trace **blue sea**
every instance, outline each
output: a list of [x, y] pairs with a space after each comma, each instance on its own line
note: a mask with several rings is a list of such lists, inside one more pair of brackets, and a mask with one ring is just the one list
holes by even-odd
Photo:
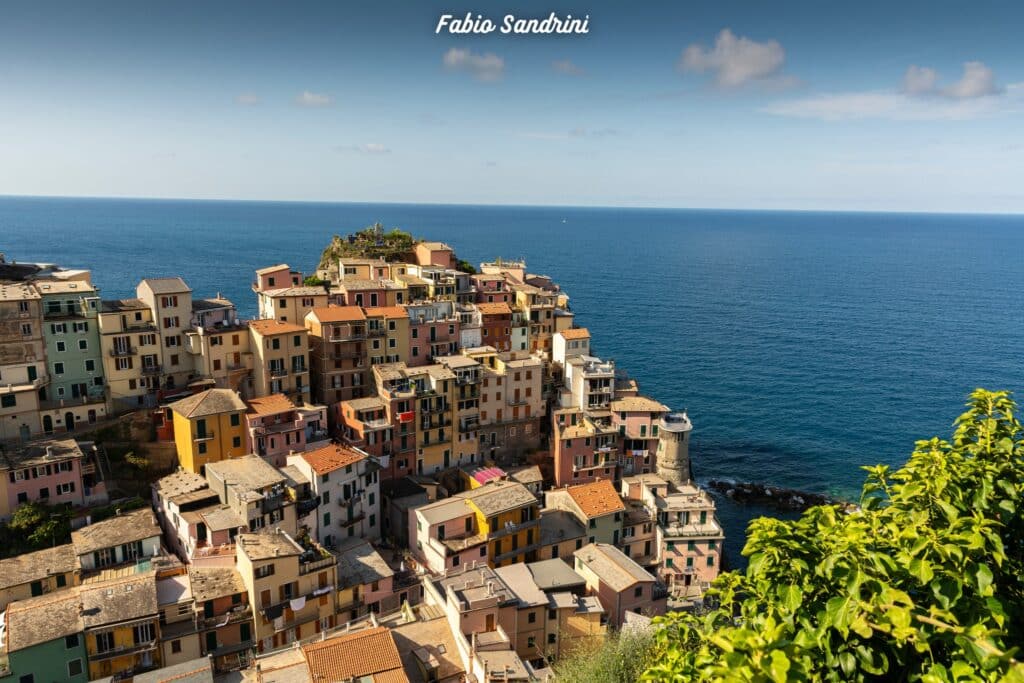
[[[531, 271], [553, 276], [569, 294], [577, 322], [593, 331], [596, 351], [633, 374], [644, 392], [676, 408], [687, 408], [695, 424], [692, 452], [697, 479], [728, 478], [856, 497], [866, 464], [903, 462], [917, 439], [948, 435], [968, 393], [977, 386], [1024, 390], [1024, 216], [729, 211], [530, 207], [78, 199], [0, 197], [0, 249], [8, 258], [90, 269], [105, 298], [132, 297], [138, 279], [180, 274], [199, 296], [226, 295], [247, 315], [255, 314], [255, 298], [249, 288], [254, 269], [282, 261], [310, 273], [329, 239], [377, 222], [451, 244], [460, 256], [474, 263], [499, 257], [527, 259]], [[721, 500], [719, 513], [728, 533], [727, 552], [736, 565], [748, 520], [765, 511]]]

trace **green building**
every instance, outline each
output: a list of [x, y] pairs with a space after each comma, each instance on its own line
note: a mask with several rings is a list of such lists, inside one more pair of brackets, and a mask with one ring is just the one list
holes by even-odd
[[84, 631], [79, 593], [77, 587], [11, 603], [7, 608], [5, 620], [6, 646], [0, 657], [0, 675], [15, 683], [49, 683], [54, 682], [85, 683], [89, 680]]
[[103, 361], [98, 321], [100, 302], [98, 292], [87, 279], [80, 280], [40, 280], [33, 284], [42, 297], [43, 329], [49, 384], [40, 391], [40, 402], [42, 429], [44, 433], [70, 432], [86, 424], [105, 418], [107, 412]]

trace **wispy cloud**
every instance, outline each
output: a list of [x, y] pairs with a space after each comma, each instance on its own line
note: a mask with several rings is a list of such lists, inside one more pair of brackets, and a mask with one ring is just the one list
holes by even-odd
[[710, 74], [718, 87], [730, 89], [757, 82], [773, 82], [785, 84], [791, 80], [779, 75], [785, 60], [785, 51], [777, 41], [758, 42], [743, 36], [736, 36], [729, 28], [725, 28], [716, 36], [714, 47], [708, 48], [701, 44], [692, 44], [684, 49], [677, 64], [677, 68], [684, 73]]
[[779, 116], [830, 121], [881, 119], [901, 121], [971, 120], [1024, 111], [1024, 83], [1007, 85], [1002, 96], [982, 97], [967, 99], [956, 99], [949, 97], [921, 97], [902, 92], [874, 91], [826, 94], [778, 102], [763, 107], [761, 111]]
[[577, 127], [564, 132], [550, 131], [528, 131], [518, 133], [519, 137], [526, 139], [554, 141], [586, 138], [597, 139], [618, 136], [622, 133], [616, 129], [610, 128], [590, 129], [582, 127]]
[[324, 107], [333, 104], [333, 98], [327, 94], [317, 93], [306, 90], [296, 96], [295, 100], [296, 104], [306, 107]]
[[450, 71], [457, 71], [469, 73], [477, 80], [483, 82], [494, 82], [500, 80], [504, 76], [505, 63], [504, 59], [490, 52], [481, 54], [475, 53], [468, 49], [451, 48], [443, 56], [443, 66]]
[[832, 121], [867, 119], [884, 119], [901, 121], [954, 120], [969, 120], [1020, 111], [1024, 102], [1024, 84], [1015, 84], [1002, 88], [997, 86], [992, 70], [980, 62], [966, 62], [960, 79], [944, 87], [939, 85], [939, 74], [933, 69], [912, 64], [906, 71], [899, 89], [832, 93], [776, 102], [762, 108], [764, 112], [781, 116]]
[[237, 95], [235, 99], [236, 104], [247, 106], [251, 106], [259, 104], [261, 100], [258, 96], [252, 93], [242, 93]]
[[392, 150], [384, 145], [377, 143], [366, 143], [364, 144], [339, 146], [335, 149], [340, 152], [348, 152], [372, 155], [379, 155], [390, 154]]
[[567, 59], [565, 60], [556, 60], [552, 62], [552, 69], [556, 72], [568, 76], [581, 76], [585, 74], [585, 70], [571, 61]]

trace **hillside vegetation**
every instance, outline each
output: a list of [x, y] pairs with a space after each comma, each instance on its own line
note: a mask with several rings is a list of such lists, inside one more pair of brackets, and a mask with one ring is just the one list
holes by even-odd
[[[1024, 521], [1022, 511], [1024, 439], [1010, 394], [978, 389], [971, 395], [967, 411], [957, 419], [952, 440], [919, 441], [908, 462], [897, 471], [885, 466], [869, 467], [859, 512], [845, 513], [832, 506], [813, 507], [793, 522], [761, 517], [751, 523], [744, 553], [750, 559], [746, 573], [725, 573], [714, 583], [711, 596], [718, 606], [703, 616], [676, 613], [658, 620], [651, 656], [654, 662], [643, 675], [644, 680], [812, 681], [1024, 681], [1024, 669], [1016, 657], [1024, 635]], [[594, 674], [591, 681], [622, 680]]]
[[419, 240], [412, 235], [397, 228], [386, 232], [381, 222], [346, 236], [334, 235], [331, 241], [323, 251], [318, 268], [327, 270], [335, 269], [339, 258], [360, 258], [383, 259], [389, 262], [413, 260], [413, 247]]

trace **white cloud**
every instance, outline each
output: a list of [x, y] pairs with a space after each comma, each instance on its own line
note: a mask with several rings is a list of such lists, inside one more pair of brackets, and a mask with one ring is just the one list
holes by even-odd
[[826, 94], [777, 102], [762, 108], [763, 112], [786, 117], [832, 121], [878, 119], [901, 121], [969, 120], [1020, 112], [1024, 107], [1024, 83], [1007, 86], [1002, 97], [975, 97], [971, 98], [937, 97], [923, 97], [902, 92], [884, 91], [870, 91]]
[[1013, 84], [1004, 89], [997, 86], [992, 70], [979, 61], [965, 63], [962, 78], [946, 87], [940, 87], [938, 73], [933, 69], [912, 64], [906, 71], [899, 91], [883, 90], [824, 94], [776, 102], [765, 107], [761, 111], [781, 116], [831, 121], [865, 119], [885, 119], [901, 121], [946, 120], [967, 120], [1020, 111], [1024, 102], [1024, 84]]
[[954, 98], [961, 99], [974, 98], [997, 94], [1000, 89], [996, 86], [993, 71], [980, 61], [970, 61], [963, 65], [964, 71], [960, 80], [942, 90], [942, 94]]
[[585, 70], [580, 67], [569, 60], [557, 60], [552, 62], [552, 69], [558, 73], [569, 76], [581, 76], [585, 74]]
[[916, 65], [910, 65], [904, 75], [903, 84], [903, 92], [910, 94], [921, 94], [934, 92], [937, 81], [937, 74], [935, 70], [927, 67], [920, 67]]
[[500, 80], [503, 76], [505, 65], [504, 59], [492, 53], [477, 54], [468, 49], [452, 48], [443, 55], [443, 63], [446, 69], [453, 71], [463, 71], [469, 73], [478, 80], [484, 82], [492, 82]]
[[934, 69], [912, 65], [908, 68], [903, 81], [903, 92], [913, 95], [939, 95], [954, 99], [970, 99], [998, 94], [1001, 89], [996, 85], [993, 71], [983, 63], [978, 61], [964, 62], [962, 76], [959, 80], [943, 88], [938, 85], [938, 74]]
[[727, 27], [721, 31], [716, 38], [714, 47], [709, 49], [700, 44], [692, 44], [683, 51], [677, 66], [682, 72], [711, 73], [717, 85], [724, 88], [735, 88], [751, 82], [769, 80], [779, 72], [785, 60], [785, 53], [782, 47], [777, 41], [757, 42], [746, 37], [738, 37]]
[[324, 107], [332, 104], [333, 98], [328, 95], [320, 93], [316, 93], [306, 90], [296, 96], [295, 101], [298, 105], [306, 107]]
[[256, 95], [252, 93], [243, 93], [236, 96], [235, 101], [238, 104], [248, 106], [252, 106], [260, 103], [260, 98]]
[[366, 144], [340, 146], [336, 149], [341, 152], [353, 152], [371, 155], [377, 155], [390, 154], [392, 150], [384, 145], [377, 143], [364, 143]]

